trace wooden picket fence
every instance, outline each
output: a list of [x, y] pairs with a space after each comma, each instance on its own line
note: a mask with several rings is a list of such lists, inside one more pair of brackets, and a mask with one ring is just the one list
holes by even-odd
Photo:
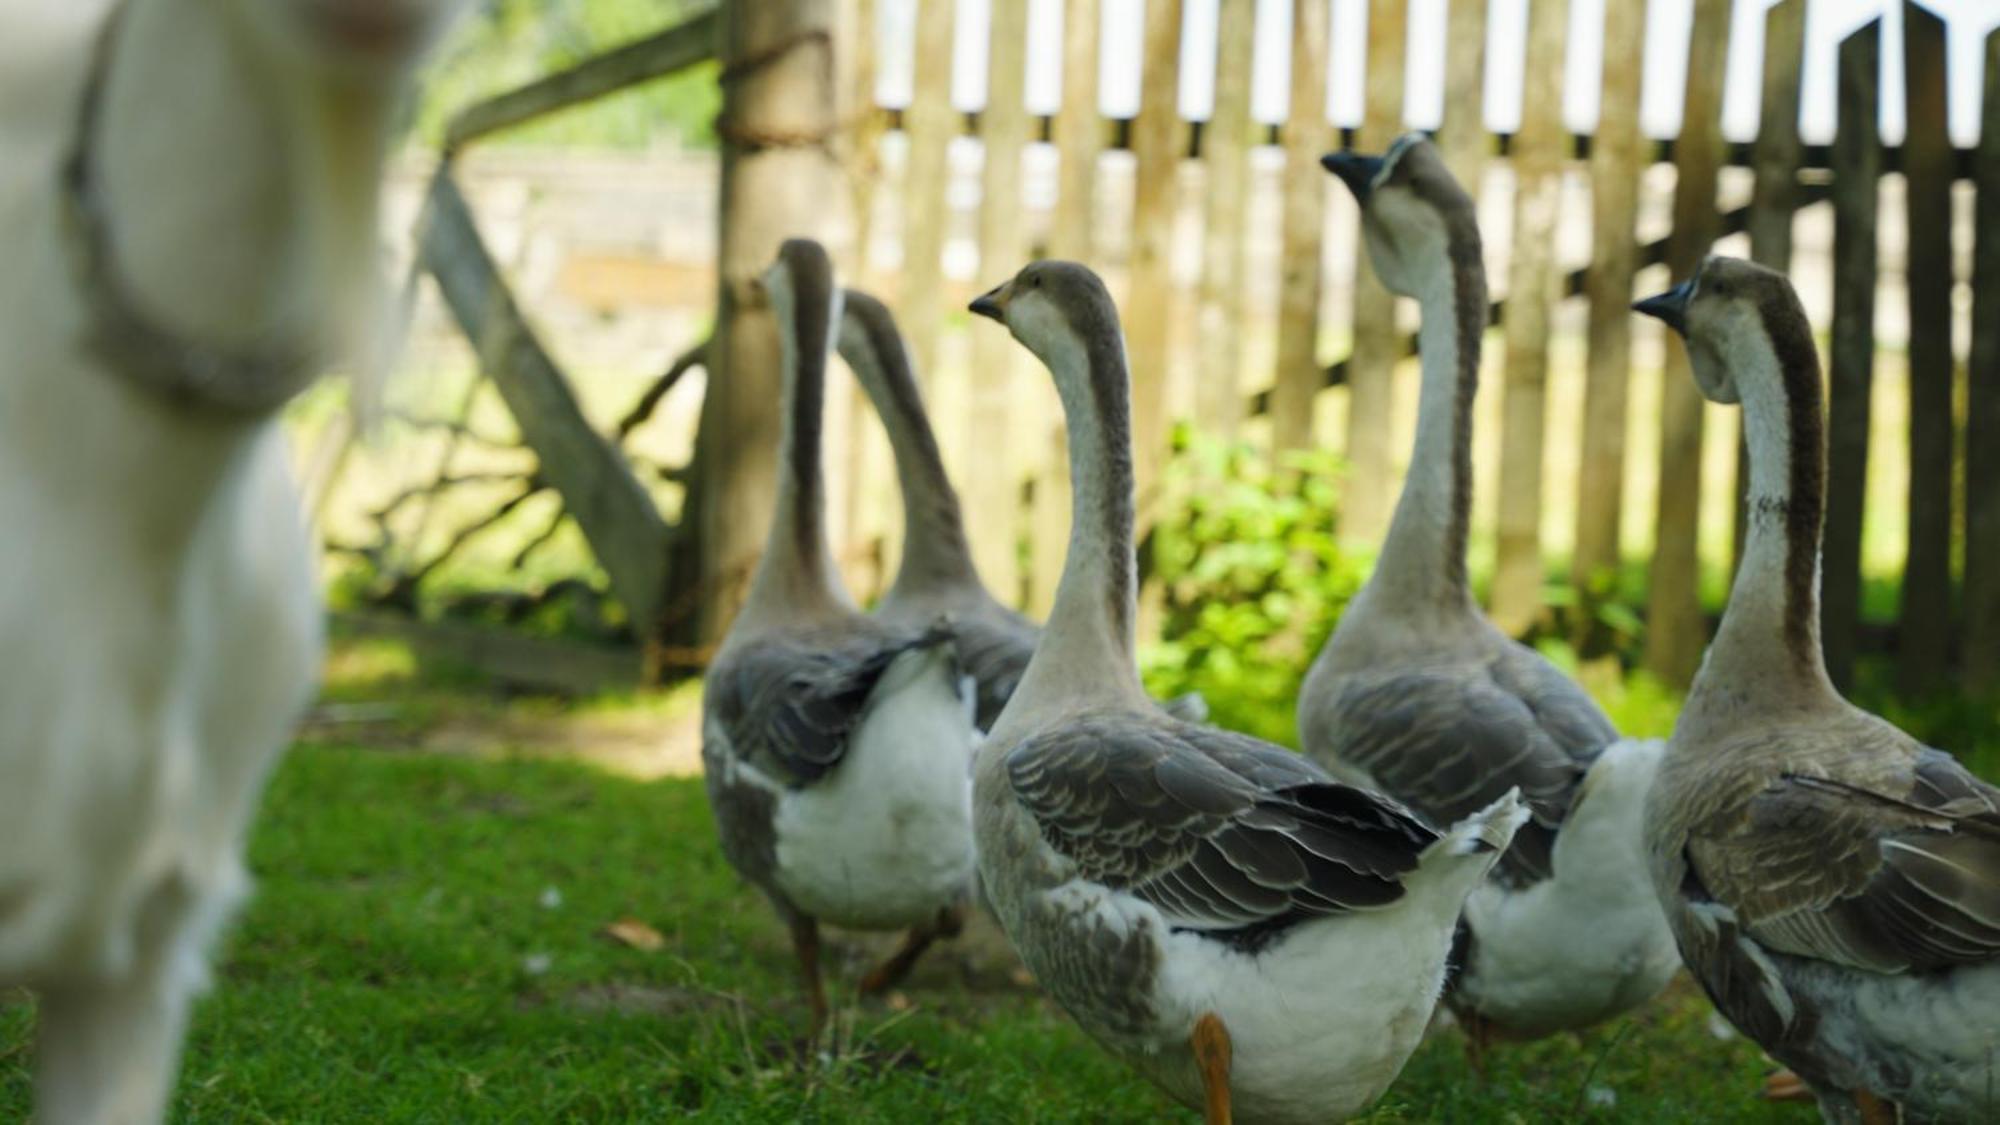
[[[1437, 139], [1462, 180], [1476, 184], [1487, 161], [1506, 160], [1515, 183], [1508, 267], [1495, 281], [1501, 429], [1497, 521], [1490, 612], [1516, 632], [1532, 625], [1543, 601], [1543, 464], [1552, 439], [1580, 444], [1572, 582], [1587, 595], [1619, 564], [1635, 272], [1658, 261], [1683, 278], [1722, 235], [1746, 231], [1754, 259], [1787, 269], [1795, 211], [1830, 199], [1835, 218], [1830, 370], [1831, 487], [1824, 573], [1826, 650], [1837, 677], [1847, 678], [1861, 637], [1862, 542], [1877, 278], [1877, 209], [1885, 174], [1906, 179], [1909, 420], [1908, 550], [1898, 618], [1888, 636], [1906, 687], [1935, 690], [1958, 667], [1969, 684], [2000, 683], [2000, 181], [2000, 31], [1987, 40], [1981, 144], [1955, 152], [1946, 131], [1944, 23], [1919, 3], [1903, 4], [1908, 138], [1894, 147], [1877, 136], [1882, 20], [1853, 31], [1839, 46], [1839, 131], [1831, 146], [1803, 145], [1798, 129], [1805, 0], [1783, 0], [1766, 13], [1759, 134], [1748, 145], [1725, 142], [1720, 124], [1731, 2], [1695, 0], [1680, 136], [1663, 143], [1643, 138], [1638, 119], [1645, 3], [1607, 3], [1600, 122], [1590, 137], [1569, 134], [1561, 119], [1566, 0], [1530, 0], [1521, 126], [1509, 137], [1488, 135], [1481, 118], [1486, 13], [1484, 0], [1449, 0], [1445, 109]], [[1135, 434], [1142, 489], [1154, 483], [1166, 446], [1177, 320], [1195, 318], [1193, 414], [1204, 427], [1234, 436], [1245, 415], [1268, 413], [1268, 439], [1278, 449], [1328, 445], [1348, 463], [1342, 532], [1365, 545], [1385, 531], [1396, 490], [1392, 366], [1414, 348], [1365, 262], [1353, 261], [1351, 350], [1334, 358], [1323, 353], [1324, 152], [1344, 146], [1378, 151], [1404, 129], [1405, 0], [1369, 0], [1364, 117], [1358, 129], [1337, 132], [1326, 120], [1329, 0], [1294, 0], [1289, 119], [1270, 128], [1250, 118], [1254, 0], [1220, 0], [1213, 115], [1202, 123], [1179, 118], [1182, 2], [1147, 0], [1140, 105], [1133, 120], [1104, 120], [1097, 111], [1098, 0], [1064, 0], [1061, 108], [1037, 119], [1022, 102], [1028, 0], [990, 0], [991, 27], [954, 27], [955, 3], [919, 3], [910, 104], [856, 123], [861, 247], [870, 244], [874, 191], [893, 191], [901, 262], [892, 273], [860, 255], [855, 270], [892, 290], [922, 371], [938, 370], [947, 315], [948, 146], [968, 134], [984, 147], [977, 226], [980, 279], [990, 283], [1037, 253], [1102, 263], [1100, 156], [1127, 148], [1135, 166], [1121, 295], [1135, 380]], [[957, 464], [984, 573], [1033, 607], [1046, 604], [1062, 552], [1063, 467], [1046, 412], [1024, 407], [1019, 362], [999, 332], [976, 334], [961, 402], [988, 440]], [[1697, 547], [1700, 465], [1705, 411], [1678, 347], [1671, 347], [1659, 416], [1659, 482], [1648, 588], [1646, 664], [1671, 682], [1689, 679], [1706, 641]], [[1277, 144], [1284, 158], [1275, 358], [1264, 371], [1244, 371], [1246, 180], [1253, 146]], [[1587, 366], [1581, 434], [1544, 434], [1553, 314], [1569, 299], [1587, 304]], [[1021, 193], [1022, 155], [1038, 138], [1052, 144], [1060, 169], [1046, 236], [1031, 246]], [[960, 34], [983, 38], [990, 53], [985, 107], [967, 115], [950, 104], [952, 45]], [[1579, 172], [1588, 177], [1592, 238], [1587, 262], [1556, 259], [1561, 183]], [[1635, 237], [1642, 175], [1661, 162], [1675, 168], [1671, 234], [1650, 244]], [[1971, 279], [1953, 278], [1951, 193], [1956, 180], [1977, 185], [1976, 262]], [[1198, 209], [1203, 230], [1199, 283], [1177, 283], [1170, 244], [1183, 209]], [[851, 96], [872, 105], [874, 36], [844, 42]], [[1970, 354], [1954, 355], [1952, 293], [1961, 280], [1974, 289]], [[1726, 165], [1755, 175], [1748, 206], [1720, 213], [1717, 180]], [[905, 133], [901, 182], [879, 188], [879, 132]], [[1314, 407], [1323, 394], [1345, 396], [1344, 433], [1319, 432]], [[1179, 166], [1202, 162], [1203, 199], [1185, 199]], [[874, 27], [874, 0], [849, 0], [848, 28]], [[862, 465], [852, 493], [877, 496], [884, 469]]]
[[[1650, 142], [1638, 122], [1644, 2], [1607, 3], [1600, 120], [1590, 137], [1568, 134], [1560, 115], [1567, 0], [1530, 0], [1521, 126], [1496, 138], [1482, 124], [1486, 0], [1449, 0], [1441, 148], [1464, 183], [1503, 160], [1513, 183], [1506, 272], [1494, 279], [1500, 428], [1495, 555], [1489, 608], [1505, 628], [1530, 628], [1544, 600], [1544, 463], [1554, 441], [1574, 441], [1577, 471], [1572, 585], [1588, 597], [1617, 566], [1627, 481], [1634, 277], [1652, 264], [1684, 277], [1721, 236], [1747, 232], [1751, 257], [1782, 269], [1791, 265], [1794, 214], [1830, 200], [1834, 226], [1830, 339], [1830, 497], [1823, 582], [1828, 663], [1846, 679], [1861, 641], [1891, 644], [1906, 688], [2000, 687], [2000, 30], [1986, 40], [1981, 139], [1974, 150], [1954, 151], [1946, 129], [1944, 24], [1920, 4], [1903, 3], [1908, 139], [1892, 148], [1877, 135], [1882, 21], [1867, 23], [1839, 45], [1837, 134], [1831, 146], [1803, 145], [1798, 128], [1806, 0], [1782, 0], [1766, 13], [1759, 134], [1748, 144], [1726, 144], [1719, 127], [1731, 0], [1695, 0], [1680, 136]], [[1342, 534], [1364, 546], [1380, 540], [1395, 500], [1395, 365], [1415, 348], [1360, 253], [1338, 265], [1353, 281], [1327, 286], [1328, 185], [1318, 157], [1340, 146], [1379, 151], [1404, 127], [1405, 0], [1368, 0], [1364, 120], [1350, 132], [1327, 122], [1329, 0], [1293, 0], [1288, 120], [1268, 127], [1251, 118], [1255, 0], [1219, 0], [1214, 110], [1202, 123], [1178, 116], [1183, 0], [1146, 2], [1141, 101], [1133, 120], [1105, 120], [1098, 111], [1099, 0], [1064, 0], [1061, 106], [1041, 119], [1024, 102], [1028, 0], [990, 0], [990, 27], [955, 27], [951, 0], [917, 4], [912, 99], [898, 110], [875, 106], [877, 0], [822, 0], [793, 41], [829, 47], [841, 127], [830, 145], [848, 172], [846, 276], [894, 298], [967, 502], [974, 546], [989, 583], [1032, 609], [1045, 609], [1061, 561], [1069, 492], [1053, 401], [1002, 332], [974, 334], [968, 363], [943, 364], [953, 300], [973, 283], [948, 274], [952, 142], [970, 134], [983, 149], [975, 239], [982, 282], [1001, 279], [1034, 254], [1093, 261], [1118, 278], [1133, 364], [1136, 454], [1145, 504], [1154, 501], [1172, 414], [1190, 412], [1204, 429], [1286, 450], [1325, 444], [1345, 456]], [[697, 537], [658, 515], [618, 445], [593, 431], [488, 254], [445, 160], [419, 224], [419, 269], [433, 275], [542, 465], [524, 487], [557, 491], [636, 621], [670, 622], [681, 604], [718, 595], [685, 561]], [[1894, 627], [1861, 621], [1863, 500], [1870, 455], [1879, 204], [1887, 174], [1905, 181], [1909, 407], [1907, 548]], [[1690, 677], [1708, 633], [1698, 597], [1704, 409], [1675, 346], [1662, 385], [1654, 511], [1645, 663], [1671, 682]], [[450, 129], [447, 156], [490, 134], [716, 57], [733, 67], [727, 7], [465, 110]], [[855, 429], [835, 481], [847, 556], [887, 557], [886, 453]], [[1545, 433], [1555, 317], [1570, 300], [1584, 303], [1584, 388], [1579, 433]], [[1281, 152], [1274, 309], [1250, 309], [1254, 149]], [[980, 37], [990, 54], [987, 104], [968, 115], [950, 103], [952, 46], [959, 35]], [[1108, 152], [1128, 149], [1133, 168], [1122, 259], [1110, 262], [1102, 222]], [[1558, 259], [1561, 185], [1587, 180], [1592, 232], [1584, 260]], [[1670, 233], [1650, 243], [1636, 237], [1645, 174], [1663, 163], [1675, 170]], [[1971, 278], [1954, 278], [1952, 194], [1967, 179], [1976, 196]], [[1023, 159], [1039, 141], [1053, 149], [1055, 195], [1046, 215], [1029, 206]], [[1194, 215], [1201, 229], [1199, 278], [1175, 276], [1175, 228]], [[1328, 290], [1350, 293], [1346, 354], [1327, 355]], [[1717, 209], [1724, 167], [1747, 169], [1755, 183], [1747, 206]], [[1954, 353], [1953, 292], [1960, 280], [1972, 288], [1970, 349]], [[1270, 358], [1252, 363], [1241, 337], [1254, 316], [1276, 323]], [[680, 363], [633, 410], [639, 420], [687, 368]], [[1200, 161], [1201, 198], [1190, 198], [1181, 171]], [[1314, 421], [1337, 397], [1342, 433]], [[1168, 388], [1169, 370], [1192, 371], [1192, 387]], [[663, 626], [637, 630], [658, 650]], [[869, 249], [895, 242], [893, 265]]]

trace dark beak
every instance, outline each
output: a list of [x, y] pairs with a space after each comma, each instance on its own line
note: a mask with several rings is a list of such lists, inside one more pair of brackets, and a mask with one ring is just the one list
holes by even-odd
[[1663, 322], [1685, 338], [1686, 334], [1686, 311], [1688, 302], [1692, 294], [1693, 283], [1691, 278], [1660, 294], [1641, 300], [1632, 306], [1634, 311], [1653, 317]]
[[1366, 156], [1350, 152], [1337, 152], [1323, 156], [1321, 162], [1324, 168], [1339, 178], [1349, 189], [1360, 204], [1366, 205], [1372, 193], [1374, 180], [1385, 163], [1381, 157]]
[[1003, 283], [974, 299], [968, 307], [972, 313], [988, 318], [1000, 323], [1005, 323], [1005, 302], [1007, 285]]

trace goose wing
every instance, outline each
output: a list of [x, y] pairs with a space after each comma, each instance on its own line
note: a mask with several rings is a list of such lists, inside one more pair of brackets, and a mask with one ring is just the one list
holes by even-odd
[[710, 707], [727, 732], [734, 752], [752, 766], [793, 786], [812, 784], [837, 766], [846, 752], [849, 738], [881, 677], [897, 657], [909, 651], [945, 643], [951, 635], [942, 626], [919, 630], [889, 628], [870, 621], [839, 629], [774, 634], [751, 641], [711, 668], [705, 685]]
[[1865, 783], [1803, 774], [1786, 775], [1751, 797], [1740, 814], [1719, 827], [1707, 824], [1690, 833], [1686, 851], [1695, 885], [1682, 890], [1694, 899], [1709, 898], [1729, 909], [1745, 932], [1769, 949], [1879, 972], [1929, 971], [2000, 958], [2000, 791], [1974, 777], [1947, 754], [1924, 748], [1905, 764]]
[[1333, 781], [1304, 758], [1247, 737], [1151, 715], [1121, 713], [1086, 716], [1027, 739], [1008, 753], [1005, 764], [1016, 797], [1034, 817], [1048, 846], [1073, 863], [1082, 877], [1132, 894], [1158, 908], [1175, 928], [1205, 932], [1226, 940], [1255, 942], [1301, 919], [1384, 905], [1402, 896], [1402, 879], [1437, 835], [1415, 816], [1387, 798]]
[[1018, 686], [1037, 644], [1039, 631], [1029, 620], [995, 605], [990, 611], [953, 617], [953, 630], [957, 641], [958, 655], [965, 672], [974, 678], [977, 686], [977, 723], [981, 730], [989, 730]]
[[[1561, 716], [1563, 725], [1552, 732], [1533, 703], [1493, 678], [1467, 674], [1461, 669], [1424, 669], [1364, 677], [1349, 683], [1333, 701], [1325, 726], [1331, 733], [1328, 749], [1341, 761], [1363, 769], [1373, 782], [1438, 825], [1455, 823], [1518, 787], [1533, 817], [1519, 832], [1496, 870], [1515, 884], [1533, 883], [1550, 876], [1554, 839], [1589, 763], [1564, 744], [1590, 727], [1569, 708], [1545, 698], [1543, 708]], [[1606, 722], [1598, 749], [1615, 737]]]

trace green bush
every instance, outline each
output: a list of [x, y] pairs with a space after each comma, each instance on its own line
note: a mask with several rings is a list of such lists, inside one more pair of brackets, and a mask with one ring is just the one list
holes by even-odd
[[1166, 471], [1167, 508], [1149, 539], [1150, 576], [1160, 584], [1163, 614], [1161, 640], [1143, 655], [1148, 687], [1163, 697], [1197, 690], [1206, 697], [1216, 724], [1296, 746], [1295, 704], [1305, 672], [1368, 574], [1368, 559], [1343, 551], [1334, 534], [1341, 466], [1328, 452], [1289, 453], [1278, 467], [1246, 445], [1227, 446], [1181, 432], [1176, 435], [1176, 455]]

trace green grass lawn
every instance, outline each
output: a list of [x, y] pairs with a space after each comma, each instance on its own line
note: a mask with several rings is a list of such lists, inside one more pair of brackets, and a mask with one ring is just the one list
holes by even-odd
[[[457, 758], [348, 745], [301, 744], [275, 774], [250, 852], [259, 890], [220, 959], [216, 988], [198, 1007], [177, 1101], [178, 1120], [323, 1122], [650, 1121], [683, 1115], [730, 1121], [1102, 1121], [1193, 1120], [1105, 1057], [1027, 983], [990, 930], [928, 959], [903, 993], [884, 1004], [842, 1004], [835, 1038], [804, 1059], [796, 1038], [804, 1023], [784, 936], [760, 898], [740, 886], [719, 856], [698, 780], [633, 781], [567, 762]], [[1707, 1005], [1684, 981], [1644, 1013], [1587, 1035], [1501, 1048], [1486, 1080], [1474, 1075], [1451, 1031], [1425, 1046], [1370, 1121], [1812, 1121], [1805, 1107], [1765, 1105], [1750, 1098], [1764, 1063], [1744, 1040], [1717, 1038]], [[0, 1121], [21, 1119], [27, 1111], [32, 1003], [0, 994]], [[881, 941], [838, 940], [831, 961], [836, 996], [845, 996]], [[658, 929], [665, 948], [647, 953], [602, 936], [606, 924], [629, 915]]]

